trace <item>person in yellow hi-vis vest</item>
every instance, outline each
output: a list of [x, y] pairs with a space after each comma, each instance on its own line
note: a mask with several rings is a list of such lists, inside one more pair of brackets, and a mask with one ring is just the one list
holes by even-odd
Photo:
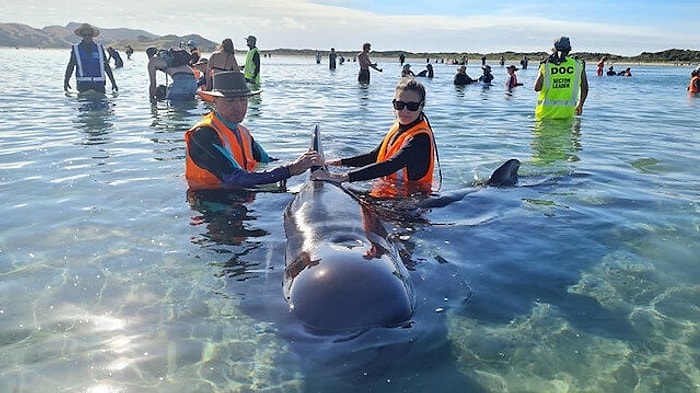
[[255, 36], [249, 35], [246, 39], [247, 45], [249, 49], [247, 53], [245, 63], [242, 69], [244, 73], [247, 83], [260, 84], [260, 56], [259, 51], [256, 45], [257, 40]]
[[562, 36], [554, 41], [553, 54], [546, 60], [540, 64], [538, 76], [533, 89], [539, 93], [535, 114], [536, 119], [567, 119], [582, 114], [584, 104], [588, 94], [588, 84], [585, 71], [585, 64], [573, 58], [568, 57], [571, 47], [569, 38]]

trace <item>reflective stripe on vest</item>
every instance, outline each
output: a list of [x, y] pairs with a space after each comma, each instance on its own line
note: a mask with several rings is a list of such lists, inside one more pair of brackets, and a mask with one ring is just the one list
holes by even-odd
[[[254, 158], [253, 151], [252, 137], [249, 130], [239, 123], [235, 133], [227, 127], [211, 112], [200, 122], [186, 132], [185, 137], [186, 146], [189, 146], [190, 135], [195, 130], [202, 127], [207, 127], [211, 128], [216, 132], [229, 159], [233, 158], [235, 162], [233, 165], [248, 171], [252, 171], [257, 167], [258, 163]], [[187, 149], [185, 177], [189, 180], [209, 185], [213, 185], [220, 184], [220, 180], [212, 173], [196, 165], [189, 155], [189, 150]]]
[[[93, 52], [87, 53], [79, 43], [73, 45], [72, 48], [76, 61], [76, 81], [80, 83], [91, 82], [106, 82], [104, 67], [105, 63], [104, 53], [104, 49], [101, 44], [93, 43]], [[95, 57], [95, 52], [97, 53], [97, 57]]]
[[[253, 76], [253, 71], [256, 66], [254, 62], [253, 63], [254, 54], [258, 52], [258, 48], [254, 47], [247, 52], [245, 65], [244, 66], [244, 75], [246, 79], [250, 80]], [[253, 82], [258, 83], [260, 82], [260, 73], [258, 69], [258, 74]]]

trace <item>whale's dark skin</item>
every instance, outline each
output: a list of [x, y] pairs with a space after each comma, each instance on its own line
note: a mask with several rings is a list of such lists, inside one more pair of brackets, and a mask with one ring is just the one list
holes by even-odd
[[[283, 289], [290, 312], [310, 329], [320, 331], [358, 331], [378, 327], [400, 326], [408, 322], [414, 311], [415, 300], [409, 274], [387, 232], [372, 207], [358, 200], [339, 184], [313, 180], [309, 177], [285, 211], [284, 218], [285, 235], [287, 240]], [[317, 127], [311, 147], [322, 153]]]

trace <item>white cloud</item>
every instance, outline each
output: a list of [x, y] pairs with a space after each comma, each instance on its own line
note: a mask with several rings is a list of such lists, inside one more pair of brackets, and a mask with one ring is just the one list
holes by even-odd
[[497, 14], [459, 17], [446, 15], [427, 15], [417, 16], [403, 15], [387, 16], [330, 4], [315, 4], [306, 0], [209, 0], [199, 8], [190, 1], [180, 0], [161, 1], [121, 0], [93, 4], [89, 7], [66, 7], [64, 1], [6, 0], [0, 6], [0, 21], [25, 23], [35, 27], [86, 21], [104, 28], [126, 27], [146, 30], [156, 34], [197, 34], [216, 42], [228, 37], [232, 38], [238, 47], [244, 47], [243, 38], [249, 34], [257, 35], [260, 49], [291, 48], [329, 48], [333, 46], [345, 51], [359, 51], [362, 43], [366, 41], [372, 42], [374, 50], [405, 50], [414, 52], [461, 51], [475, 52], [524, 51], [548, 51], [554, 36], [570, 35], [575, 51], [608, 52], [632, 56], [643, 51], [657, 51], [674, 47], [691, 49], [698, 44], [687, 34], [667, 33], [646, 24], [638, 27], [613, 23], [593, 22], [579, 22], [539, 16], [516, 16], [505, 7]]

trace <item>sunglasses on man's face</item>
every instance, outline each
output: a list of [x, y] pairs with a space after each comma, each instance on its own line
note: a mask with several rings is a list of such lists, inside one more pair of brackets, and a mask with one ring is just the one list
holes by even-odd
[[417, 111], [423, 102], [422, 101], [418, 102], [407, 102], [401, 101], [394, 99], [392, 102], [394, 109], [398, 110], [402, 110], [406, 108], [410, 111]]

